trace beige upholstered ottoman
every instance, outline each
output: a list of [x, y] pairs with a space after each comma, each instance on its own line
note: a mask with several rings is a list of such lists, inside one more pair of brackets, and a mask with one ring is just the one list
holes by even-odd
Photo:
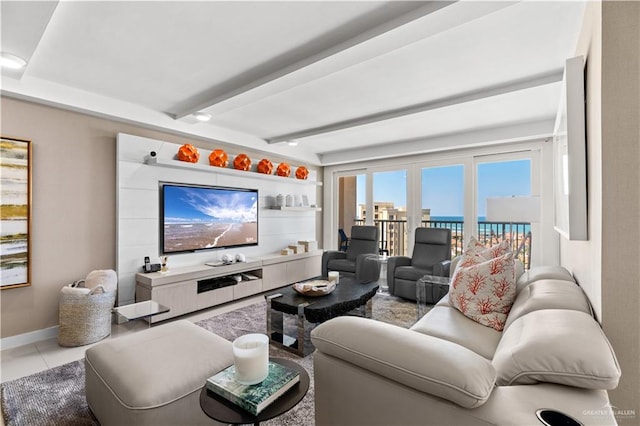
[[230, 342], [187, 321], [183, 320], [155, 327], [135, 334], [102, 342], [87, 350], [85, 357], [87, 404], [102, 426], [117, 425], [216, 425], [215, 421], [205, 415], [200, 407], [199, 396], [207, 378], [233, 363], [232, 346]]

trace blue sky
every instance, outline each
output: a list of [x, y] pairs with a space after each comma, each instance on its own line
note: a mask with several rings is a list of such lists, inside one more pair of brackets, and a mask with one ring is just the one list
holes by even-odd
[[[431, 209], [431, 216], [463, 216], [464, 167], [460, 165], [426, 168], [422, 172], [422, 207]], [[497, 163], [480, 163], [477, 169], [478, 193], [478, 216], [485, 216], [486, 197], [531, 195], [530, 160], [517, 160]], [[392, 201], [396, 207], [406, 206], [406, 171], [400, 171], [374, 173], [374, 201]], [[357, 180], [357, 204], [365, 204], [366, 175], [358, 175]]]
[[221, 222], [225, 223], [257, 221], [257, 193], [251, 191], [233, 190], [215, 188], [193, 187], [164, 185], [164, 211], [165, 223], [208, 222]]

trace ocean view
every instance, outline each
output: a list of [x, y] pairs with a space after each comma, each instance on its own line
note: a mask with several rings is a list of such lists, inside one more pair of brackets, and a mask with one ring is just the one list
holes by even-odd
[[[487, 233], [492, 231], [498, 234], [502, 234], [502, 223], [493, 224], [482, 224], [482, 222], [486, 222], [486, 216], [478, 216], [478, 220], [481, 224], [477, 233]], [[463, 216], [431, 216], [431, 221], [444, 222], [463, 222]], [[529, 232], [531, 227], [530, 224], [519, 225], [515, 223], [513, 225], [513, 231], [519, 233], [523, 233], [525, 234]], [[446, 227], [458, 232], [462, 232], [462, 223], [456, 223], [455, 225], [447, 226]], [[505, 231], [509, 233], [509, 225], [507, 222]]]

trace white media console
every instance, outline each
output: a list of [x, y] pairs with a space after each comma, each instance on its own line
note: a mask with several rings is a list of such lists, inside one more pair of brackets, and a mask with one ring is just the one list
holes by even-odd
[[158, 272], [150, 273], [136, 273], [135, 302], [153, 300], [170, 308], [170, 312], [151, 317], [151, 322], [157, 322], [271, 290], [320, 275], [321, 267], [322, 249], [310, 252], [290, 255], [273, 255], [250, 259], [245, 262], [238, 262], [227, 265], [212, 266], [202, 265], [174, 268], [165, 273]]

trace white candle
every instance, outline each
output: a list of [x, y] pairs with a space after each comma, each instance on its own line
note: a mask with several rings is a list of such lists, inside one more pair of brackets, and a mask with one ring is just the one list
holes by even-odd
[[269, 340], [267, 336], [263, 334], [248, 334], [238, 338], [233, 341], [233, 351], [235, 366], [235, 378], [238, 383], [246, 385], [256, 384], [262, 382], [268, 375], [268, 371], [269, 349], [268, 351]]
[[328, 274], [328, 280], [337, 284], [339, 281], [339, 272], [337, 271], [329, 271]]

